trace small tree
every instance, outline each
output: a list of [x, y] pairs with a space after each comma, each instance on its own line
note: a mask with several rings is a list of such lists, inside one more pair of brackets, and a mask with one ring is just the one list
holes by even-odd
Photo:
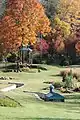
[[72, 88], [72, 80], [73, 78], [72, 71], [71, 69], [69, 73], [65, 75], [65, 87], [68, 88]]

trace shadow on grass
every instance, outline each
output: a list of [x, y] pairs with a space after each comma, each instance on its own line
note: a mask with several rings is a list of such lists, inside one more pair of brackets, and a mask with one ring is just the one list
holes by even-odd
[[46, 81], [42, 83], [48, 84], [52, 84], [51, 83], [50, 81]]
[[77, 102], [73, 101], [75, 102], [66, 102], [64, 103], [71, 104], [76, 104], [76, 105], [80, 104], [80, 102], [75, 101]]
[[49, 76], [55, 77], [60, 76], [61, 78], [61, 75], [59, 74], [55, 74], [57, 75], [51, 75]]
[[[2, 70], [4, 72], [12, 72], [12, 70], [16, 70], [17, 64], [15, 63], [8, 63], [4, 64], [0, 64], [0, 70]], [[47, 68], [42, 66], [39, 64], [32, 64], [32, 65], [24, 63], [25, 64], [20, 64], [20, 66], [19, 64], [20, 68], [25, 68], [23, 67], [27, 68], [28, 67], [32, 69], [37, 69], [45, 71], [47, 71]], [[6, 69], [6, 70], [5, 71], [5, 69]]]
[[[73, 119], [61, 118], [15, 118], [15, 120], [80, 120], [80, 119]], [[13, 120], [13, 119], [12, 118], [12, 120]]]
[[66, 102], [64, 103], [73, 104], [77, 104], [75, 105], [80, 104], [80, 95], [65, 95]]
[[68, 99], [80, 99], [80, 95], [65, 95], [65, 98]]

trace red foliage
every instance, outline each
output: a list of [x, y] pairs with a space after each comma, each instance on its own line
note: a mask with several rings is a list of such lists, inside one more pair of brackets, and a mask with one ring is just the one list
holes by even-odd
[[37, 42], [36, 47], [36, 49], [44, 54], [48, 52], [49, 46], [47, 42], [45, 41], [47, 40], [41, 39]]
[[61, 30], [59, 29], [61, 28], [57, 28], [55, 29], [54, 29], [50, 32], [46, 38], [48, 42], [50, 50], [51, 51], [55, 51], [59, 53], [63, 51], [65, 47], [64, 41]]
[[54, 43], [54, 48], [58, 53], [64, 50], [65, 46], [63, 41], [61, 40], [56, 40]]

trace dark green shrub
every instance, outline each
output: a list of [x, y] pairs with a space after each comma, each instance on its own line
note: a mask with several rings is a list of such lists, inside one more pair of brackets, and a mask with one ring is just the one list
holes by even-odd
[[[17, 63], [13, 64], [14, 63], [11, 64], [6, 66], [6, 69], [10, 70], [8, 69], [17, 70]], [[20, 65], [22, 64], [19, 65], [21, 69], [22, 68], [26, 66], [24, 65]]]
[[7, 69], [16, 69], [17, 64], [9, 64], [11, 65], [7, 65], [6, 68]]
[[67, 66], [71, 64], [71, 60], [69, 56], [62, 54], [59, 56], [60, 61], [61, 59], [60, 65], [63, 66]]
[[10, 69], [7, 69], [3, 70], [3, 72], [12, 72], [14, 70]]
[[16, 60], [16, 54], [15, 53], [11, 53], [7, 55], [7, 61], [10, 62], [15, 62]]
[[69, 61], [67, 60], [66, 60], [63, 62], [63, 66], [68, 66], [69, 65]]
[[61, 61], [60, 65], [63, 66], [68, 66], [69, 65], [69, 61], [67, 60], [63, 60], [65, 61]]
[[39, 52], [35, 53], [33, 55], [33, 63], [36, 64], [40, 64], [41, 62], [41, 56]]

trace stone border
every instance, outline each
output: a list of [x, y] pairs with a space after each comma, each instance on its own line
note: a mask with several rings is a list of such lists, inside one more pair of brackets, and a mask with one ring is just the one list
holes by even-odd
[[12, 90], [13, 90], [24, 85], [23, 83], [14, 83], [8, 82], [8, 84], [13, 84], [11, 86], [7, 87], [1, 89], [0, 91], [5, 92]]
[[1, 89], [0, 91], [5, 92], [16, 89], [16, 84], [12, 85], [8, 87]]

